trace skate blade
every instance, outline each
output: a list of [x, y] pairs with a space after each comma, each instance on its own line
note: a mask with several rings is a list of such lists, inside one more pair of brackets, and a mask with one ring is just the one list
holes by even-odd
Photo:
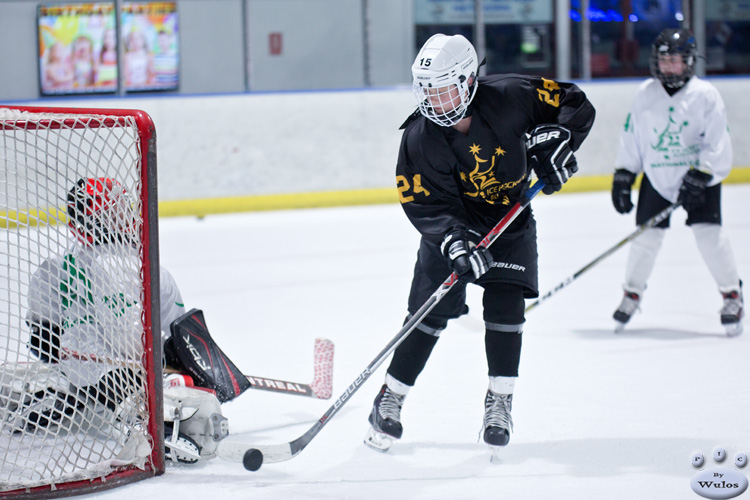
[[743, 326], [742, 322], [724, 324], [726, 335], [729, 337], [734, 337], [739, 335], [743, 333]]
[[615, 324], [614, 333], [620, 333], [624, 331], [626, 323], [622, 323], [618, 321], [615, 321]]
[[502, 457], [503, 447], [498, 446], [488, 445], [490, 453], [490, 463], [497, 464], [502, 463]]
[[370, 427], [364, 440], [364, 444], [374, 450], [384, 453], [389, 450], [393, 442], [393, 438], [390, 436], [384, 433], [376, 431], [374, 428]]

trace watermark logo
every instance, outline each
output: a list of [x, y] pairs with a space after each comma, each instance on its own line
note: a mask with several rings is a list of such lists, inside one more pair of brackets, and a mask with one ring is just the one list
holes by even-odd
[[694, 475], [690, 482], [691, 489], [700, 496], [713, 500], [734, 498], [745, 492], [748, 488], [748, 479], [740, 470], [747, 465], [747, 455], [743, 452], [737, 452], [734, 456], [733, 464], [729, 463], [724, 463], [727, 459], [727, 452], [723, 447], [718, 447], [713, 450], [712, 463], [707, 465], [705, 458], [701, 452], [697, 451], [692, 454], [691, 459], [692, 466], [700, 470]]

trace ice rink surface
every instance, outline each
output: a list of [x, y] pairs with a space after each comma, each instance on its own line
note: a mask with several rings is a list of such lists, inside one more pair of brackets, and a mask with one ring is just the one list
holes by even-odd
[[[104, 500], [144, 498], [441, 500], [474, 499], [700, 499], [690, 488], [692, 452], [701, 451], [706, 457], [705, 467], [713, 467], [712, 451], [719, 445], [727, 450], [729, 468], [738, 452], [750, 453], [750, 330], [738, 338], [727, 338], [719, 321], [721, 298], [679, 210], [675, 215], [639, 312], [622, 334], [613, 333], [612, 313], [619, 303], [628, 246], [620, 250], [528, 314], [513, 413], [516, 428], [498, 463], [490, 463], [488, 450], [479, 440], [487, 381], [480, 288], [469, 286], [470, 315], [450, 323], [403, 408], [404, 437], [385, 455], [362, 445], [372, 401], [383, 380], [388, 360], [300, 454], [288, 462], [264, 465], [257, 473], [246, 472], [241, 465], [215, 459], [193, 466], [169, 465], [163, 476], [95, 495]], [[315, 423], [401, 328], [419, 237], [397, 205], [363, 207], [273, 212], [160, 220], [161, 260], [180, 284], [187, 308], [202, 308], [212, 336], [246, 374], [309, 383], [313, 376], [313, 339], [326, 336], [336, 344], [333, 399], [322, 400], [250, 390], [223, 408], [233, 437], [260, 444], [281, 443], [296, 439]], [[613, 209], [607, 192], [539, 196], [531, 203], [538, 222], [541, 293], [548, 291], [635, 230], [634, 215], [620, 216]], [[724, 224], [731, 241], [741, 276], [750, 281], [750, 185], [724, 186]], [[750, 476], [750, 466], [739, 471]]]

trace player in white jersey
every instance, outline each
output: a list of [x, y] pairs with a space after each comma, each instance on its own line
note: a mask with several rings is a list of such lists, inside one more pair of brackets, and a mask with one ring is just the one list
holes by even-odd
[[[632, 211], [631, 188], [637, 175], [643, 173], [636, 213], [636, 224], [641, 225], [673, 203], [680, 203], [687, 212], [687, 225], [692, 228], [698, 248], [723, 297], [724, 303], [721, 313], [721, 321], [730, 337], [742, 333], [743, 304], [742, 285], [728, 238], [721, 224], [721, 182], [729, 175], [732, 164], [732, 145], [728, 130], [725, 105], [718, 91], [711, 83], [694, 76], [694, 67], [697, 56], [695, 38], [686, 29], [665, 29], [657, 37], [652, 45], [651, 72], [653, 76], [642, 84], [633, 103], [620, 139], [612, 190], [612, 200], [617, 212], [626, 213]], [[632, 243], [626, 268], [623, 300], [614, 315], [618, 330], [623, 328], [637, 309], [651, 274], [669, 222], [668, 218], [654, 227], [646, 230]]]
[[[139, 352], [137, 346], [142, 342], [140, 265], [138, 252], [134, 244], [137, 233], [133, 203], [128, 193], [118, 181], [107, 178], [79, 179], [67, 196], [68, 225], [76, 240], [63, 254], [46, 259], [33, 274], [29, 287], [26, 321], [30, 328], [29, 349], [43, 363], [53, 366], [64, 383], [46, 391], [52, 394], [40, 408], [21, 408], [22, 416], [14, 426], [45, 427], [79, 410], [80, 394], [86, 394], [85, 398], [114, 412], [136, 391], [139, 380], [128, 363], [127, 353]], [[178, 286], [169, 272], [162, 267], [160, 271], [160, 300], [161, 340], [169, 364], [164, 386], [167, 458], [188, 462], [212, 456], [218, 443], [216, 438], [206, 439], [207, 428], [217, 422], [217, 429], [209, 429], [211, 436], [226, 435], [226, 420], [221, 416], [220, 403], [238, 396], [249, 384], [239, 383], [240, 390], [226, 391], [212, 383], [217, 379], [224, 380], [225, 376], [190, 369], [205, 365], [179, 355], [185, 350], [179, 342], [171, 338], [174, 326], [189, 320], [194, 310], [187, 314]], [[204, 330], [199, 332], [201, 343], [211, 350], [205, 358], [223, 355]], [[171, 439], [173, 428], [179, 430]], [[77, 398], [70, 398], [71, 393], [79, 394]]]
[[[82, 369], [81, 364], [87, 365], [91, 363], [80, 360], [81, 356], [70, 356], [73, 352], [101, 357], [116, 357], [129, 344], [140, 341], [140, 281], [138, 277], [139, 256], [132, 242], [135, 238], [133, 207], [126, 190], [116, 181], [106, 178], [80, 179], [68, 195], [69, 226], [76, 239], [63, 254], [50, 257], [42, 263], [33, 275], [29, 286], [27, 320], [32, 332], [30, 340], [31, 351], [45, 362], [59, 362], [65, 366], [70, 382], [84, 387], [98, 380], [97, 372], [106, 371], [106, 364], [102, 362], [99, 370]], [[160, 302], [162, 343], [170, 336], [170, 324], [186, 312], [178, 286], [169, 271], [160, 268]], [[122, 332], [123, 342], [122, 349], [110, 339], [101, 339], [99, 332], [103, 324], [114, 325], [116, 331]], [[61, 333], [65, 333], [67, 353], [59, 353]]]

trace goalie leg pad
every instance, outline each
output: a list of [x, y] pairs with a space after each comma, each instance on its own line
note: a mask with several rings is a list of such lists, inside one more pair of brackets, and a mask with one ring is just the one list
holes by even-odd
[[66, 401], [69, 384], [60, 372], [57, 366], [39, 362], [26, 363], [6, 364], [0, 374], [0, 428], [7, 427], [13, 430], [18, 430], [28, 427], [33, 427], [50, 423], [50, 419], [47, 415], [51, 416], [54, 411]]
[[203, 389], [183, 386], [164, 388], [164, 421], [172, 424], [172, 435], [184, 435], [194, 442], [198, 447], [201, 458], [208, 459], [215, 456], [219, 442], [228, 435], [228, 422], [222, 413], [219, 400], [210, 392]]
[[250, 387], [251, 383], [216, 344], [209, 334], [202, 311], [193, 308], [186, 314], [174, 321], [171, 326], [172, 335], [166, 342], [164, 347], [167, 364], [190, 375], [197, 386], [207, 388], [215, 391], [218, 398], [222, 403], [235, 398]]
[[173, 428], [165, 427], [165, 457], [173, 462], [190, 463], [195, 463], [199, 461], [201, 457], [200, 452], [200, 448], [196, 442], [188, 436], [180, 432], [175, 433]]

